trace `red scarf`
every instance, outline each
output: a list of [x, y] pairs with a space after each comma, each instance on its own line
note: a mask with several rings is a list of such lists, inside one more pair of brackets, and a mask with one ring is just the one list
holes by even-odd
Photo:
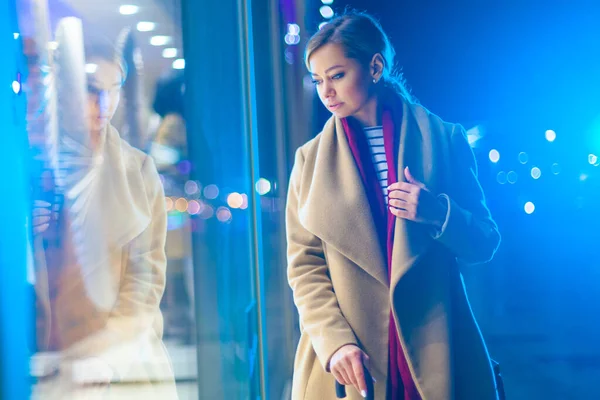
[[[394, 238], [395, 216], [388, 210], [373, 162], [367, 138], [361, 127], [355, 120], [344, 118], [342, 122], [348, 142], [359, 170], [377, 230], [383, 253], [387, 256], [388, 273], [389, 281], [391, 281], [392, 261], [392, 253]], [[389, 377], [388, 381], [390, 400], [421, 400], [409, 369], [399, 338], [391, 310], [390, 309], [389, 342]], [[388, 186], [398, 181], [397, 161], [398, 145], [398, 137], [392, 116], [392, 112], [386, 109], [382, 116], [384, 145], [388, 168]]]

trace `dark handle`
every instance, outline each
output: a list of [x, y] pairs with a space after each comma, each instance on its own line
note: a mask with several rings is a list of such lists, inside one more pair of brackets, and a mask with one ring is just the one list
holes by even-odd
[[[367, 395], [366, 400], [375, 400], [374, 393], [374, 388], [373, 381], [372, 377], [367, 368], [364, 368], [364, 375], [366, 383], [367, 389]], [[335, 384], [336, 390], [336, 396], [341, 399], [346, 398], [346, 390], [345, 386], [341, 384], [336, 380]]]
[[335, 384], [336, 394], [337, 398], [341, 399], [346, 398], [346, 391], [345, 386], [340, 383], [336, 380]]

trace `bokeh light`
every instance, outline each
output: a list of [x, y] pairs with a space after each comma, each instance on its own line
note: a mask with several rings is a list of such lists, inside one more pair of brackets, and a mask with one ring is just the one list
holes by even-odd
[[234, 209], [241, 208], [241, 207], [243, 203], [243, 199], [242, 195], [236, 192], [230, 193], [227, 199], [227, 203], [230, 207]]
[[260, 195], [264, 195], [271, 191], [271, 182], [268, 180], [264, 178], [260, 178], [257, 182], [255, 186], [256, 186], [256, 190]]
[[186, 199], [184, 198], [178, 198], [175, 203], [175, 209], [180, 212], [182, 212], [182, 213], [187, 211], [188, 203]]
[[228, 207], [219, 207], [217, 211], [217, 219], [221, 222], [225, 223], [229, 223], [232, 219], [232, 214]]
[[211, 200], [216, 199], [219, 195], [219, 190], [217, 186], [213, 184], [212, 184], [205, 187], [203, 192], [205, 198]]
[[545, 133], [546, 140], [550, 141], [548, 142], [552, 142], [556, 139], [556, 135], [555, 131], [551, 130], [547, 130]]
[[535, 205], [531, 202], [527, 202], [524, 207], [524, 209], [527, 214], [532, 214], [535, 210]]
[[202, 209], [203, 205], [202, 203], [196, 200], [192, 200], [188, 202], [188, 206], [187, 209], [189, 214], [192, 215], [196, 215], [200, 213]]
[[489, 158], [491, 162], [496, 163], [499, 161], [500, 157], [500, 153], [496, 149], [492, 149], [489, 153]]

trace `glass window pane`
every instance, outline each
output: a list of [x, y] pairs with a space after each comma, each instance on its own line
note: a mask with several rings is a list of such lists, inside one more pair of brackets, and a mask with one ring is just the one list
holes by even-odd
[[35, 345], [31, 361], [34, 398], [86, 398], [90, 396], [166, 398], [196, 398], [197, 355], [193, 286], [192, 237], [193, 217], [200, 213], [201, 202], [190, 180], [183, 106], [184, 84], [179, 2], [142, 1], [128, 8], [116, 2], [58, 1], [23, 1], [19, 2], [20, 37], [28, 65], [23, 90], [27, 97], [27, 129], [31, 153], [32, 220], [33, 288], [35, 295]]

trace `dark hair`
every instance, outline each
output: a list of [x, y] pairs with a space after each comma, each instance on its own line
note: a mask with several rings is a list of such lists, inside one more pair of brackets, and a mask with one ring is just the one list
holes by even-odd
[[128, 74], [128, 66], [120, 51], [113, 45], [106, 43], [96, 43], [85, 47], [85, 58], [86, 62], [91, 62], [94, 60], [101, 60], [114, 63], [119, 67], [122, 75], [122, 83], [124, 83]]
[[184, 70], [176, 70], [163, 76], [157, 81], [155, 94], [152, 106], [155, 112], [162, 117], [172, 113], [178, 114], [185, 118], [184, 109], [184, 95], [185, 89]]
[[353, 10], [347, 10], [341, 15], [335, 17], [327, 23], [309, 39], [305, 51], [305, 64], [309, 70], [309, 58], [315, 51], [327, 44], [331, 43], [340, 45], [343, 49], [346, 57], [354, 59], [364, 65], [368, 65], [375, 54], [380, 53], [384, 62], [382, 81], [385, 86], [392, 89], [397, 93], [403, 96], [410, 101], [414, 101], [407, 87], [401, 72], [395, 70], [394, 65], [395, 51], [387, 35], [377, 20], [372, 16], [366, 13]]

